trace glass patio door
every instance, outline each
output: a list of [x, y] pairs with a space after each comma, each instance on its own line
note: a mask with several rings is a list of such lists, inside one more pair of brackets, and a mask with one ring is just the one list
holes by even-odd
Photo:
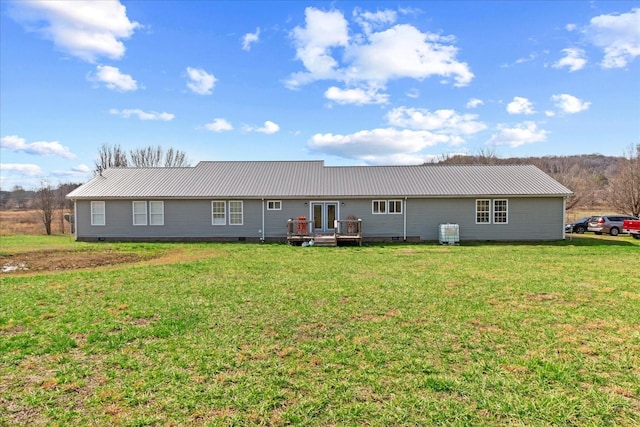
[[337, 208], [338, 204], [335, 202], [312, 202], [312, 216], [314, 231], [319, 233], [334, 232], [334, 225], [337, 218]]

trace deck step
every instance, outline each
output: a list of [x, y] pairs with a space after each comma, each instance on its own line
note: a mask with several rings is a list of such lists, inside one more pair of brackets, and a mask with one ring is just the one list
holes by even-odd
[[337, 246], [337, 240], [335, 236], [336, 235], [317, 235], [315, 236], [314, 237], [314, 246]]

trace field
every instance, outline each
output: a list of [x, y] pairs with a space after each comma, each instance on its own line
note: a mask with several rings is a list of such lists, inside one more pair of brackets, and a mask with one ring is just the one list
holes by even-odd
[[628, 425], [640, 424], [640, 243], [632, 238], [584, 235], [562, 242], [522, 244], [382, 245], [342, 248], [305, 248], [263, 244], [146, 244], [76, 243], [67, 236], [5, 236], [0, 239], [0, 264], [16, 267], [0, 274], [0, 409], [0, 425], [375, 425]]

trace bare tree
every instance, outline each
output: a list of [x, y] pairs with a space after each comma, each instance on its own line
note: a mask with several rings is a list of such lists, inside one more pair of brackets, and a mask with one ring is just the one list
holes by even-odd
[[104, 144], [100, 149], [98, 153], [98, 157], [95, 163], [95, 169], [98, 174], [109, 168], [120, 167], [181, 167], [190, 166], [185, 152], [170, 147], [165, 153], [161, 146], [149, 146], [142, 148], [133, 149], [128, 152], [124, 151], [119, 145], [110, 145]]
[[165, 153], [161, 146], [147, 146], [149, 147], [135, 149], [129, 151], [132, 166], [137, 167], [158, 167], [162, 166], [167, 167], [176, 167], [189, 166], [186, 155], [183, 151], [170, 148]]
[[[59, 225], [60, 231], [63, 235], [65, 232], [65, 211], [69, 212], [73, 212], [73, 202], [65, 197], [66, 195], [82, 184], [68, 183], [64, 184], [59, 184], [55, 192], [56, 194], [56, 204], [59, 214]], [[73, 225], [74, 224], [70, 223], [70, 232], [73, 232]]]
[[180, 150], [174, 150], [173, 148], [169, 148], [165, 155], [165, 167], [185, 167], [189, 166], [189, 162], [187, 158], [186, 153]]
[[98, 158], [95, 163], [97, 173], [100, 174], [106, 169], [114, 167], [127, 167], [129, 164], [126, 152], [118, 145], [113, 145], [103, 144], [98, 153]]
[[163, 152], [160, 146], [153, 147], [149, 146], [144, 148], [139, 148], [129, 151], [129, 154], [131, 161], [133, 167], [156, 167], [160, 165], [161, 160], [163, 156]]
[[26, 190], [20, 185], [16, 185], [11, 192], [11, 196], [13, 203], [13, 207], [16, 209], [27, 209], [29, 206], [32, 199], [31, 195], [34, 193]]
[[623, 213], [636, 216], [640, 216], [640, 144], [630, 146], [628, 151], [618, 163], [618, 167], [616, 172], [609, 181], [609, 200], [611, 205]]
[[55, 191], [47, 181], [36, 193], [35, 207], [44, 225], [45, 229], [47, 235], [51, 235], [52, 231], [51, 228], [53, 220], [53, 216], [56, 203]]

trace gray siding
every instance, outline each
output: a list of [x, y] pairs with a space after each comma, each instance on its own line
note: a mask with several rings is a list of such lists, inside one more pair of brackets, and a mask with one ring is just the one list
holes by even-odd
[[227, 212], [227, 225], [212, 225], [211, 200], [164, 200], [164, 225], [133, 225], [132, 200], [106, 200], [105, 207], [106, 224], [102, 226], [91, 226], [90, 213], [90, 201], [79, 200], [76, 204], [77, 226], [77, 238], [82, 239], [95, 239], [99, 238], [114, 239], [200, 239], [219, 238], [236, 239], [242, 237], [249, 239], [259, 239], [262, 225], [261, 208], [261, 201], [251, 200], [243, 200], [243, 225], [228, 225], [229, 217]]
[[557, 240], [563, 238], [563, 197], [524, 198], [508, 197], [508, 224], [475, 224], [475, 208], [476, 198], [423, 198], [406, 200], [403, 214], [372, 214], [372, 200], [390, 200], [399, 198], [380, 197], [371, 199], [267, 199], [281, 201], [282, 210], [266, 210], [266, 200], [243, 200], [243, 225], [228, 225], [229, 216], [227, 214], [227, 225], [212, 225], [211, 214], [211, 200], [164, 200], [164, 225], [133, 226], [132, 200], [105, 200], [106, 226], [90, 226], [90, 200], [80, 200], [76, 202], [77, 238], [81, 240], [106, 239], [146, 239], [201, 240], [216, 239], [237, 240], [241, 238], [256, 240], [261, 238], [286, 240], [287, 220], [301, 216], [311, 217], [311, 201], [338, 201], [338, 218], [343, 220], [352, 215], [363, 220], [363, 240], [390, 239], [402, 239], [405, 234], [405, 214], [406, 218], [406, 237], [429, 241], [438, 241], [439, 224], [448, 223], [460, 224], [460, 241], [509, 240]]
[[421, 240], [433, 241], [438, 239], [439, 225], [445, 223], [457, 223], [460, 227], [460, 240], [474, 241], [495, 240], [558, 240], [563, 238], [563, 214], [564, 204], [562, 198], [508, 198], [508, 224], [476, 224], [475, 219], [476, 212], [475, 208], [476, 198], [462, 199], [409, 199], [407, 205], [407, 235], [419, 235]]

